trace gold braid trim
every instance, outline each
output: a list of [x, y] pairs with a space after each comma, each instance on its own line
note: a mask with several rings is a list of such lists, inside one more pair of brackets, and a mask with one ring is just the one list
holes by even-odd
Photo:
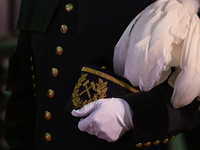
[[[85, 105], [96, 100], [105, 98], [107, 96], [106, 93], [108, 89], [107, 84], [109, 82], [103, 82], [103, 81], [100, 77], [97, 83], [91, 82], [86, 78], [88, 75], [88, 73], [90, 73], [98, 76], [108, 80], [121, 86], [135, 93], [139, 92], [141, 92], [128, 84], [109, 75], [100, 71], [91, 68], [85, 67], [83, 67], [82, 70], [83, 71], [87, 73], [83, 73], [76, 84], [74, 90], [72, 94], [72, 102], [74, 106], [75, 110], [77, 108], [81, 108]], [[85, 93], [87, 94], [89, 99], [87, 100], [85, 100], [81, 99], [81, 95], [83, 94]], [[85, 87], [85, 90], [81, 92], [79, 90], [81, 86]], [[89, 90], [91, 90], [90, 89], [96, 92], [93, 96], [91, 94]]]
[[82, 71], [94, 74], [104, 78], [117, 84], [135, 93], [140, 92], [140, 91], [131, 86], [126, 83], [115, 78], [114, 77], [102, 72], [91, 68], [85, 67], [84, 68], [83, 66]]

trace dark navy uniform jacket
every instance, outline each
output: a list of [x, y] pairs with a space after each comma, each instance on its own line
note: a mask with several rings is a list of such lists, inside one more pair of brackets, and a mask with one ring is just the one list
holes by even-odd
[[65, 108], [80, 74], [80, 70], [85, 64], [97, 66], [98, 67], [105, 66], [108, 70], [113, 71], [112, 61], [114, 47], [125, 29], [132, 19], [147, 6], [155, 1], [153, 0], [83, 0], [22, 0], [21, 10], [19, 18], [18, 27], [20, 33], [16, 50], [11, 57], [8, 78], [7, 89], [13, 92], [8, 102], [5, 123], [5, 133], [6, 139], [12, 149], [29, 150], [33, 149], [42, 150], [113, 150], [123, 149], [125, 150], [136, 149], [159, 149], [159, 145], [163, 143], [167, 143], [175, 137], [178, 133], [188, 131], [200, 121], [199, 102], [196, 100], [189, 105], [183, 108], [174, 110], [171, 105], [170, 100], [173, 90], [166, 82], [160, 85], [148, 92], [143, 92], [130, 94], [122, 97], [130, 104], [134, 114], [133, 117], [134, 129], [128, 132], [116, 142], [111, 143], [80, 131], [77, 126], [80, 118], [73, 117], [70, 113], [66, 112]]

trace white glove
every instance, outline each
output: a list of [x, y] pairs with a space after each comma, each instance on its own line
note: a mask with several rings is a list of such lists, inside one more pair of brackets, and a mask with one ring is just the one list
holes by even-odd
[[82, 108], [78, 110], [74, 110], [72, 111], [72, 115], [78, 117], [83, 117], [88, 116], [85, 118], [80, 120], [79, 124], [78, 125], [79, 129], [84, 132], [87, 132], [92, 135], [96, 135], [97, 137], [108, 141], [109, 142], [113, 142], [120, 138], [125, 132], [133, 128], [132, 114], [133, 114], [131, 109], [127, 102], [124, 100], [120, 98], [108, 98], [106, 99], [100, 99], [94, 102], [90, 103], [86, 105]]

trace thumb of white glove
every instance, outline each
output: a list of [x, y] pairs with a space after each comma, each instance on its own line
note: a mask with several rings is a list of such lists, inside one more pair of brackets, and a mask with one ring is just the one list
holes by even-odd
[[113, 142], [117, 140], [120, 137], [127, 131], [133, 128], [132, 114], [132, 110], [131, 109], [126, 101], [120, 98], [110, 98], [106, 99], [101, 99], [86, 105], [82, 108], [78, 110], [73, 110], [72, 113], [73, 116], [80, 117], [89, 116], [84, 119], [81, 119], [81, 120], [78, 125], [79, 129], [84, 132], [88, 131], [87, 132], [92, 135], [96, 135], [98, 137], [106, 140], [109, 142]]

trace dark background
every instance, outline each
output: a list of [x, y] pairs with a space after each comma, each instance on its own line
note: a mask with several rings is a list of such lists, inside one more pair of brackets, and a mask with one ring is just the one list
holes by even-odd
[[0, 0], [0, 150], [7, 150], [8, 146], [5, 141], [3, 134], [3, 122], [5, 115], [5, 109], [6, 103], [9, 97], [10, 93], [5, 91], [5, 86], [7, 73], [8, 67], [8, 60], [10, 55], [13, 51], [17, 42], [18, 31], [16, 31], [16, 25], [18, 17], [20, 6], [20, 1], [22, 0]]

